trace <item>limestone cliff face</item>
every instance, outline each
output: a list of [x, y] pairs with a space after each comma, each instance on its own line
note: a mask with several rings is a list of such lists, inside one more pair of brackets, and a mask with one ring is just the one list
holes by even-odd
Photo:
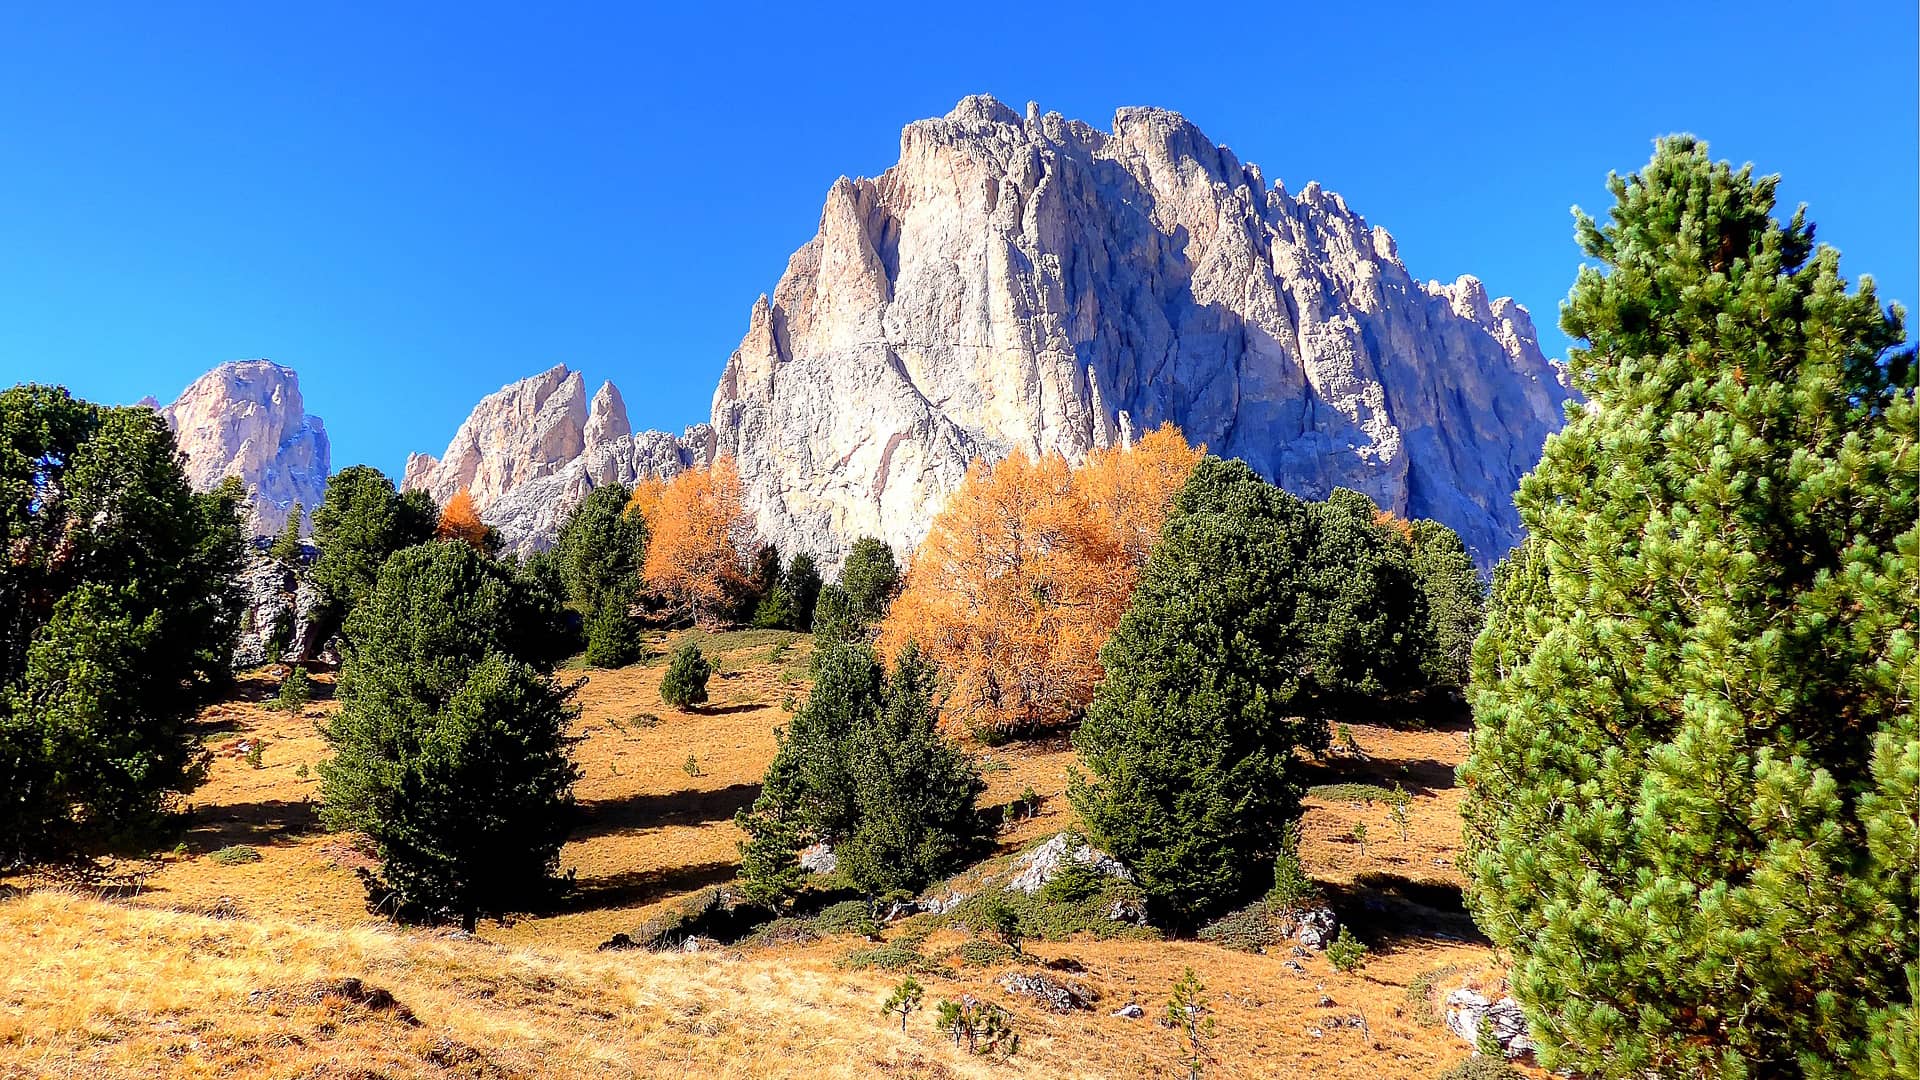
[[1521, 536], [1511, 494], [1561, 419], [1565, 394], [1524, 309], [1466, 276], [1448, 285], [1414, 280], [1389, 237], [1314, 182], [1292, 193], [1170, 111], [1121, 109], [1110, 133], [1030, 107], [1024, 118], [990, 97], [968, 97], [946, 117], [907, 126], [898, 163], [875, 179], [839, 180], [829, 192], [817, 236], [793, 255], [772, 296], [755, 303], [746, 337], [727, 363], [712, 404], [715, 453], [734, 455], [761, 532], [785, 551], [810, 550], [833, 566], [859, 534], [877, 534], [903, 550], [917, 543], [972, 458], [1059, 451], [1071, 460], [1169, 419], [1217, 454], [1241, 458], [1286, 489], [1313, 498], [1350, 486], [1403, 516], [1436, 518], [1454, 527], [1485, 566]]
[[623, 399], [612, 383], [604, 383], [589, 401], [582, 376], [560, 365], [509, 385], [483, 399], [456, 432], [445, 453], [438, 458], [419, 452], [408, 457], [402, 489], [428, 491], [440, 505], [466, 488], [485, 522], [498, 528], [508, 549], [523, 552], [549, 547], [571, 508], [593, 488], [613, 482], [628, 485], [645, 476], [671, 477], [691, 465], [709, 460], [713, 438], [704, 424], [691, 427], [679, 438], [660, 431], [632, 432]]
[[157, 409], [175, 433], [178, 445], [187, 458], [187, 477], [196, 490], [210, 490], [231, 474], [245, 482], [255, 514], [255, 531], [269, 535], [281, 531], [295, 501], [309, 513], [322, 499], [330, 469], [330, 444], [321, 418], [306, 414], [295, 371], [264, 359], [223, 363], [196, 380], [171, 404]]

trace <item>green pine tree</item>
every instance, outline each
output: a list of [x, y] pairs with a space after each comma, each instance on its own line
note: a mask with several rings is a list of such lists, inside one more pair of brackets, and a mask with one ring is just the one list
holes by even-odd
[[840, 584], [855, 614], [863, 624], [874, 624], [884, 617], [900, 580], [900, 571], [892, 549], [882, 540], [872, 537], [860, 537], [854, 544], [842, 568]]
[[1310, 676], [1313, 658], [1327, 647], [1306, 582], [1315, 541], [1314, 514], [1307, 504], [1265, 482], [1243, 463], [1206, 457], [1182, 489], [1126, 612], [1101, 653], [1106, 674], [1073, 741], [1090, 776], [1074, 774], [1068, 796], [1098, 841], [1127, 864], [1162, 915], [1186, 924], [1257, 889], [1280, 849], [1286, 826], [1301, 813], [1294, 750], [1324, 751], [1328, 736], [1323, 718], [1301, 715], [1317, 690]]
[[676, 708], [686, 708], [708, 701], [707, 684], [712, 670], [710, 664], [697, 644], [687, 640], [674, 651], [660, 686], [660, 694], [665, 703]]
[[439, 514], [430, 497], [420, 492], [399, 493], [382, 473], [369, 466], [355, 465], [330, 476], [322, 503], [312, 511], [312, 539], [319, 553], [308, 574], [330, 607], [323, 620], [331, 626], [342, 624], [360, 600], [372, 590], [384, 563], [394, 552], [435, 538]]
[[65, 855], [154, 821], [175, 795], [199, 781], [197, 745], [185, 726], [193, 711], [230, 679], [229, 664], [239, 623], [242, 489], [232, 481], [203, 496], [190, 491], [173, 436], [162, 418], [147, 408], [105, 408], [72, 398], [64, 389], [28, 385], [0, 393], [0, 607], [0, 868], [24, 859]]
[[1484, 622], [1485, 592], [1475, 565], [1458, 535], [1444, 524], [1423, 519], [1412, 524], [1410, 567], [1423, 594], [1427, 611], [1426, 652], [1421, 663], [1427, 680], [1436, 687], [1465, 688], [1469, 677], [1472, 648]]
[[306, 511], [296, 500], [289, 512], [285, 526], [269, 548], [269, 556], [287, 567], [298, 568], [304, 556], [304, 545], [300, 534]]
[[1472, 673], [1476, 728], [1465, 768], [1470, 904], [1481, 927], [1514, 957], [1512, 987], [1540, 1038], [1544, 1065], [1597, 1077], [1831, 1077], [1915, 1075], [1920, 796], [1920, 648], [1916, 416], [1910, 356], [1899, 355], [1901, 312], [1882, 310], [1868, 280], [1849, 293], [1833, 249], [1816, 246], [1803, 210], [1784, 223], [1773, 217], [1777, 180], [1711, 161], [1704, 143], [1664, 138], [1644, 172], [1609, 180], [1616, 203], [1605, 225], [1578, 214], [1577, 237], [1588, 258], [1562, 311], [1575, 386], [1585, 396], [1517, 496], [1530, 539], [1499, 572]]
[[554, 542], [553, 557], [570, 601], [580, 610], [591, 614], [599, 609], [606, 594], [617, 593], [622, 601], [629, 601], [638, 593], [647, 537], [642, 516], [625, 512], [631, 492], [621, 485], [607, 485], [594, 489], [572, 510]]
[[337, 696], [342, 705], [323, 730], [335, 757], [320, 766], [323, 822], [331, 828], [359, 830], [373, 839], [383, 864], [370, 889], [409, 916], [430, 919], [455, 918], [470, 927], [477, 915], [524, 909], [545, 894], [569, 818], [574, 770], [567, 758], [571, 690], [552, 681], [554, 611], [524, 580], [460, 541], [420, 544], [394, 554], [348, 620]]
[[933, 669], [909, 649], [890, 677], [865, 645], [833, 645], [820, 655], [814, 687], [785, 730], [777, 733], [778, 748], [753, 806], [736, 817], [748, 838], [742, 845], [744, 885], [748, 894], [768, 903], [789, 897], [804, 879], [793, 858], [801, 848], [817, 842], [834, 843], [849, 881], [871, 895], [922, 888], [939, 875], [954, 870], [981, 835], [976, 798], [984, 788], [971, 761], [937, 731]]
[[586, 622], [585, 663], [594, 668], [615, 668], [627, 666], [639, 659], [642, 649], [639, 627], [629, 613], [627, 595], [614, 589], [603, 594]]
[[793, 623], [787, 628], [806, 632], [812, 628], [815, 609], [823, 584], [817, 565], [812, 556], [804, 552], [797, 552], [791, 558], [782, 578], [782, 584], [790, 595], [793, 609]]
[[842, 751], [853, 790], [854, 819], [837, 851], [840, 867], [854, 886], [875, 897], [898, 891], [917, 892], [964, 860], [983, 835], [976, 799], [986, 789], [970, 757], [939, 732], [934, 701], [935, 669], [910, 644], [897, 659], [878, 709], [855, 719]]

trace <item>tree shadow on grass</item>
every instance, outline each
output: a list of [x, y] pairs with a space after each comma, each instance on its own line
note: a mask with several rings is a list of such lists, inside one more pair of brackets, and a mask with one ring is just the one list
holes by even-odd
[[1430, 795], [1457, 787], [1455, 765], [1430, 758], [1397, 759], [1393, 758], [1372, 758], [1365, 760], [1346, 758], [1331, 758], [1323, 762], [1300, 762], [1300, 777], [1309, 787], [1347, 782], [1373, 784], [1390, 790], [1397, 783], [1412, 796]]
[[582, 802], [579, 807], [579, 817], [571, 837], [578, 839], [654, 828], [666, 824], [694, 824], [731, 819], [738, 811], [751, 805], [761, 792], [759, 783], [738, 783], [717, 789], [686, 789], [666, 794], [643, 793], [622, 798]]
[[758, 702], [747, 702], [723, 705], [703, 705], [690, 707], [686, 711], [703, 716], [721, 716], [753, 711], [768, 708], [769, 704]]
[[1402, 943], [1447, 941], [1486, 946], [1491, 944], [1469, 916], [1460, 886], [1445, 882], [1412, 879], [1396, 874], [1372, 872], [1363, 874], [1350, 884], [1325, 884], [1321, 886], [1337, 916], [1377, 953], [1386, 955]]
[[238, 844], [254, 846], [280, 843], [319, 829], [317, 805], [305, 800], [263, 800], [254, 803], [224, 804], [199, 808], [185, 816], [182, 840], [190, 853], [202, 854]]
[[596, 878], [576, 879], [573, 890], [559, 905], [562, 911], [582, 911], [641, 906], [657, 900], [730, 881], [737, 875], [740, 866], [735, 862], [710, 861], [691, 865], [635, 871], [627, 871]]

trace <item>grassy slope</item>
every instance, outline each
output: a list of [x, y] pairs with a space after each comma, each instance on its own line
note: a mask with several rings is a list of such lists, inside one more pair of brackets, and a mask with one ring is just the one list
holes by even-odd
[[[1171, 1031], [1107, 1014], [1131, 1000], [1158, 1015], [1170, 985], [1189, 964], [1206, 979], [1219, 1014], [1211, 1076], [1256, 1077], [1300, 1069], [1331, 1077], [1428, 1077], [1464, 1055], [1464, 1046], [1412, 1017], [1403, 987], [1440, 963], [1480, 969], [1490, 957], [1457, 909], [1458, 796], [1451, 779], [1465, 736], [1352, 724], [1371, 761], [1342, 763], [1314, 780], [1402, 784], [1414, 797], [1411, 832], [1403, 842], [1382, 805], [1312, 799], [1305, 825], [1305, 861], [1377, 952], [1364, 972], [1340, 976], [1316, 954], [1292, 972], [1285, 955], [1251, 956], [1193, 942], [1071, 942], [1033, 945], [1032, 951], [1083, 966], [1076, 979], [1102, 995], [1094, 1012], [1055, 1017], [999, 990], [994, 969], [925, 978], [930, 1000], [968, 993], [1009, 1006], [1024, 1043], [1013, 1062], [989, 1064], [954, 1051], [919, 1013], [903, 1035], [876, 1012], [895, 976], [834, 966], [858, 939], [693, 956], [592, 953], [592, 946], [700, 887], [733, 877], [737, 834], [730, 815], [751, 800], [805, 666], [806, 639], [751, 631], [708, 640], [720, 663], [702, 712], [670, 710], [657, 697], [663, 641], [645, 666], [588, 673], [580, 728], [584, 825], [562, 855], [580, 888], [562, 911], [481, 928], [479, 943], [387, 926], [367, 915], [353, 868], [366, 862], [345, 840], [316, 830], [311, 809], [322, 745], [312, 729], [331, 701], [290, 717], [244, 699], [210, 709], [202, 719], [216, 751], [243, 737], [268, 741], [259, 770], [235, 752], [220, 755], [189, 819], [184, 854], [122, 864], [119, 876], [138, 885], [114, 902], [76, 891], [38, 890], [0, 902], [0, 941], [25, 943], [0, 964], [0, 1075], [395, 1076], [629, 1075], [652, 1076], [1139, 1076], [1171, 1071], [1177, 1048]], [[1062, 796], [1072, 751], [1060, 742], [989, 751], [1008, 766], [988, 774], [987, 806], [1011, 802], [1029, 785], [1043, 797], [1042, 812], [1001, 835], [1009, 851], [1074, 823]], [[313, 989], [348, 976], [389, 991], [418, 1017], [418, 1026]], [[219, 867], [206, 856], [231, 843], [257, 847], [262, 861]], [[1349, 835], [1359, 821], [1369, 826], [1365, 854]], [[1341, 1020], [1364, 1015], [1372, 1041]]]

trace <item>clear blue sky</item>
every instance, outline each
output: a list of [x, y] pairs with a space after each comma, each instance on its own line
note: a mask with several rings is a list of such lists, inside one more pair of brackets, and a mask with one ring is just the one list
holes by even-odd
[[1315, 178], [1393, 234], [1415, 275], [1447, 279], [1468, 271], [1533, 309], [1552, 355], [1565, 353], [1554, 316], [1577, 264], [1568, 206], [1605, 209], [1604, 174], [1643, 164], [1655, 134], [1692, 130], [1721, 155], [1784, 174], [1787, 200], [1804, 200], [1851, 275], [1873, 272], [1888, 299], [1916, 299], [1916, 107], [1914, 2], [1539, 4], [1092, 5], [1037, 13], [1022, 5], [777, 5], [659, 13], [629, 3], [540, 15], [534, 5], [10, 4], [0, 15], [0, 382], [58, 381], [95, 400], [167, 399], [216, 362], [263, 355], [298, 368], [309, 406], [333, 431], [335, 467], [364, 460], [396, 474], [409, 449], [439, 451], [477, 397], [558, 361], [621, 385], [636, 425], [676, 429], [705, 417], [717, 374], [792, 250], [812, 235], [825, 191], [839, 174], [876, 174], [896, 159], [899, 128], [977, 91], [1108, 126], [1117, 105], [1173, 107], [1294, 190]]

